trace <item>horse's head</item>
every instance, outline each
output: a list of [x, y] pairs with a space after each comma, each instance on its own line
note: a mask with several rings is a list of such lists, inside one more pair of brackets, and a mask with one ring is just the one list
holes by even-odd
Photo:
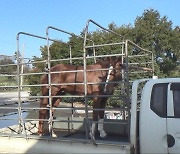
[[111, 70], [112, 70], [110, 73], [110, 80], [113, 81], [120, 81], [122, 78], [122, 69], [124, 68], [122, 62], [122, 57], [109, 57], [111, 58], [107, 58], [109, 62], [110, 66], [109, 64]]
[[105, 83], [104, 89], [104, 93], [107, 94], [112, 94], [114, 90], [114, 85], [116, 85], [108, 82], [118, 81], [122, 80], [122, 71], [123, 67], [122, 62], [122, 57], [109, 57], [111, 58], [107, 58], [108, 66], [109, 67], [108, 70]]

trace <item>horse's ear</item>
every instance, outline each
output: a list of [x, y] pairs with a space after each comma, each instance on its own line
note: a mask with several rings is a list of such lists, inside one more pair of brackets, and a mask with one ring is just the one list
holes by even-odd
[[122, 57], [120, 56], [117, 57], [117, 62], [121, 62], [122, 61]]
[[111, 60], [111, 59], [112, 58], [108, 57], [106, 58], [109, 63]]

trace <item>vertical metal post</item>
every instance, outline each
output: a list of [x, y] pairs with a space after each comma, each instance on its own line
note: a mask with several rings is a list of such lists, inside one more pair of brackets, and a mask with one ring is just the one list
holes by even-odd
[[[121, 86], [122, 90], [120, 90], [124, 92], [125, 90], [125, 71], [123, 68], [121, 72], [122, 74], [122, 80], [123, 82]], [[125, 43], [123, 44], [122, 45], [122, 64], [124, 64], [124, 54], [125, 56], [124, 51], [125, 47]], [[123, 116], [123, 120], [125, 120], [125, 110], [122, 111]], [[123, 102], [123, 108], [125, 108], [125, 102]], [[124, 129], [124, 131], [125, 131], [125, 130]]]
[[25, 45], [23, 43], [23, 49], [21, 55], [21, 80], [20, 84], [21, 86], [21, 90], [23, 90], [22, 86], [23, 84], [23, 78], [24, 64], [24, 55]]
[[70, 48], [70, 64], [72, 64], [72, 54], [71, 45]]
[[[96, 52], [94, 47], [93, 48], [93, 53], [94, 59], [94, 63], [96, 63]], [[93, 41], [93, 47], [94, 45], [94, 43]]]
[[51, 66], [51, 56], [50, 51], [49, 47], [50, 49], [49, 44], [49, 39], [48, 32], [49, 28], [47, 28], [46, 31], [47, 45], [48, 58], [47, 56], [48, 60], [47, 58], [48, 66], [48, 80], [49, 94], [49, 122], [48, 120], [49, 124], [49, 130], [51, 137], [52, 135], [53, 120], [52, 111], [52, 97], [51, 90], [52, 92], [51, 88], [52, 90], [51, 83], [51, 74], [50, 70]]
[[[21, 79], [20, 72], [21, 74], [20, 69], [20, 62], [21, 64], [20, 59], [19, 44], [19, 37], [20, 33], [18, 33], [16, 38], [17, 42], [17, 74], [18, 88], [18, 114], [19, 128], [19, 133], [22, 134], [22, 131], [25, 131], [22, 117], [21, 101]], [[22, 128], [23, 126], [23, 130]]]
[[85, 117], [86, 123], [86, 138], [87, 140], [89, 135], [88, 130], [89, 121], [88, 118], [88, 111], [87, 96], [87, 81], [86, 66], [86, 43], [88, 30], [89, 22], [89, 20], [86, 25], [84, 38], [83, 51], [83, 56], [84, 70], [83, 69], [84, 73], [84, 91], [85, 103], [85, 107], [86, 119]]
[[154, 72], [154, 54], [152, 52], [152, 69], [153, 77], [155, 75]]
[[130, 139], [130, 98], [129, 87], [130, 89], [129, 81], [129, 77], [128, 62], [128, 40], [126, 40], [125, 43], [125, 54], [126, 68], [126, 82], [125, 80], [126, 86], [126, 91], [127, 101], [128, 115], [128, 139]]

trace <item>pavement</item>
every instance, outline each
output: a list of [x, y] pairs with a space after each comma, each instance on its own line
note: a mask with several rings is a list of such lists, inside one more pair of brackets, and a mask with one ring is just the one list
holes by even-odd
[[[0, 92], [0, 106], [6, 105], [10, 105], [18, 102], [18, 92]], [[28, 99], [29, 98], [25, 98], [29, 96], [29, 92], [27, 91], [22, 91], [21, 93], [22, 101], [27, 101]]]

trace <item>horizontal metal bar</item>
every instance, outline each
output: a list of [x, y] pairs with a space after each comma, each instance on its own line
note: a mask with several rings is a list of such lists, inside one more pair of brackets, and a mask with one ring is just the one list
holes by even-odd
[[[151, 55], [147, 54], [144, 54], [142, 55], [136, 55], [128, 56], [128, 58], [133, 58], [142, 57], [146, 57]], [[152, 58], [151, 56], [150, 58]]]
[[[61, 120], [55, 119], [51, 120], [53, 122], [61, 122], [76, 123], [84, 123], [84, 120], [80, 121], [81, 120], [73, 120], [73, 117], [71, 120], [70, 116], [68, 120]], [[106, 124], [126, 124], [129, 122], [125, 120], [120, 120], [116, 119], [116, 121], [104, 121], [101, 123]], [[46, 122], [50, 121], [49, 120], [47, 119], [34, 119], [30, 118], [32, 119], [29, 118], [25, 119], [27, 118], [22, 118], [23, 121], [41, 121], [39, 120]], [[20, 119], [12, 118], [1, 118], [0, 116], [0, 120], [12, 120], [17, 121]], [[97, 121], [91, 121], [91, 123], [100, 123]]]
[[137, 74], [148, 73], [152, 73], [149, 71], [135, 71], [133, 72], [128, 73], [131, 74]]
[[18, 64], [22, 65], [33, 64], [46, 63], [47, 63], [47, 60], [35, 60], [37, 61], [33, 60], [30, 60], [30, 62], [21, 62]]
[[[19, 87], [43, 87], [47, 86], [45, 87], [52, 86], [62, 86], [77, 85], [84, 85], [83, 81], [82, 83], [51, 83], [50, 85], [48, 84], [42, 84], [28, 85], [22, 85]], [[105, 82], [87, 82], [87, 85], [96, 85], [111, 84], [117, 84], [124, 83], [124, 81], [114, 81], [112, 82], [107, 82], [109, 83]]]
[[86, 50], [88, 48], [94, 48], [107, 46], [120, 45], [125, 45], [125, 42], [120, 42], [118, 43], [111, 43], [107, 44], [95, 45], [89, 46], [85, 46]]
[[[96, 111], [125, 111], [129, 109], [123, 107], [113, 108], [104, 108], [106, 109], [98, 108], [94, 109], [91, 107], [86, 107], [88, 108], [84, 107], [62, 107], [58, 106], [60, 107], [51, 107], [52, 108], [50, 109], [59, 110], [82, 110], [86, 111], [85, 110], [91, 111], [95, 110]], [[27, 112], [30, 110], [39, 110], [44, 109], [49, 110], [50, 108], [50, 107], [21, 107], [21, 109], [22, 113]], [[1, 108], [0, 106], [0, 110], [17, 110], [20, 108], [18, 107], [10, 107], [2, 106]], [[17, 114], [18, 116], [18, 111], [16, 112], [5, 114], [2, 115], [4, 116], [12, 115]], [[72, 104], [74, 104], [73, 102]]]
[[24, 76], [37, 75], [44, 75], [49, 73], [47, 72], [34, 72], [30, 73], [25, 73], [21, 74], [20, 72], [19, 76]]
[[18, 86], [7, 86], [3, 85], [5, 86], [0, 86], [0, 88], [18, 88]]
[[90, 19], [90, 20], [87, 21], [88, 25], [90, 22], [94, 24], [100, 28], [115, 35], [119, 36], [119, 37], [124, 39], [124, 36], [121, 35], [109, 29], [107, 29], [103, 27], [94, 21]]
[[121, 56], [125, 56], [125, 54], [119, 53], [121, 54], [116, 54], [106, 55], [102, 55], [90, 56], [85, 59], [91, 58], [95, 58], [94, 57], [96, 58], [109, 57]]
[[127, 40], [127, 42], [135, 46], [141, 50], [144, 51], [148, 52], [152, 54], [153, 54], [153, 52], [148, 50], [144, 49], [133, 42], [129, 40]]
[[50, 62], [64, 61], [75, 60], [79, 60], [84, 58], [82, 57], [75, 57], [71, 58], [67, 58], [59, 59], [50, 60]]
[[[84, 39], [84, 37], [77, 35], [73, 33], [69, 32], [66, 31], [52, 26], [48, 26], [47, 29], [48, 31], [48, 29], [52, 29], [66, 34], [77, 37], [83, 39]], [[93, 42], [93, 40], [89, 39], [86, 40]]]
[[129, 63], [129, 65], [141, 65], [142, 64], [143, 65], [148, 64], [152, 64], [152, 62], [144, 62], [142, 63]]
[[[16, 36], [17, 40], [19, 40], [19, 36], [21, 35], [25, 35], [37, 38], [45, 40], [47, 40], [47, 38], [45, 37], [33, 34], [24, 32], [19, 32]], [[62, 43], [62, 41], [54, 40], [56, 39], [48, 39], [51, 41], [58, 42]]]
[[0, 67], [4, 67], [13, 66], [17, 66], [17, 64], [4, 64], [2, 65], [1, 63]]
[[0, 74], [0, 77], [17, 77], [18, 76], [17, 73], [15, 74]]
[[[54, 71], [50, 72], [52, 71], [48, 72], [42, 72], [28, 73], [18, 74], [21, 76], [22, 76], [25, 75], [23, 76], [27, 75], [25, 76], [30, 75], [41, 75], [50, 73], [53, 74], [67, 73], [71, 73], [84, 72], [83, 68], [82, 70], [77, 70], [63, 71]], [[101, 71], [108, 71], [109, 69], [110, 68], [103, 68], [99, 69], [87, 69], [86, 72], [90, 72]], [[118, 70], [116, 68], [112, 68], [114, 69], [110, 69], [112, 70]]]

